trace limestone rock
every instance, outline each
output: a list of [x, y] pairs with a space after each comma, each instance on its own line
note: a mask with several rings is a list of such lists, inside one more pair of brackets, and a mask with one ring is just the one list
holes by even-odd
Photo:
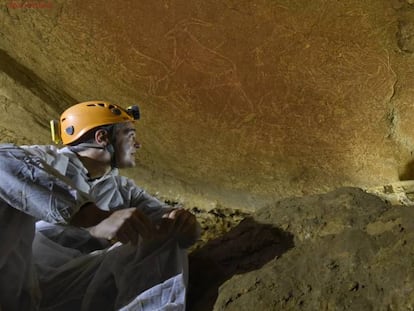
[[283, 226], [294, 236], [295, 246], [278, 257], [267, 262], [261, 269], [235, 276], [220, 287], [219, 294], [214, 310], [407, 310], [411, 309], [414, 302], [414, 259], [411, 255], [414, 251], [414, 209], [407, 207], [393, 207], [380, 199], [359, 189], [345, 188], [327, 194], [286, 200], [260, 210], [255, 217], [257, 222], [272, 223], [277, 227]]
[[[211, 209], [221, 205], [253, 210], [265, 203], [285, 197], [324, 192], [344, 185], [370, 187], [413, 177], [410, 168], [414, 143], [412, 126], [414, 83], [412, 51], [412, 25], [414, 8], [409, 2], [401, 0], [299, 1], [168, 1], [70, 1], [6, 1], [0, 5], [0, 69], [22, 89], [19, 93], [28, 95], [18, 100], [18, 105], [27, 112], [20, 114], [19, 123], [36, 126], [33, 132], [21, 131], [19, 126], [0, 120], [0, 126], [7, 129], [10, 139], [19, 142], [48, 142], [48, 121], [57, 117], [63, 109], [78, 101], [102, 99], [128, 105], [137, 103], [141, 105], [143, 118], [138, 127], [138, 135], [143, 145], [137, 166], [129, 175], [150, 192], [185, 203]], [[10, 92], [9, 84], [1, 84], [2, 93]]]

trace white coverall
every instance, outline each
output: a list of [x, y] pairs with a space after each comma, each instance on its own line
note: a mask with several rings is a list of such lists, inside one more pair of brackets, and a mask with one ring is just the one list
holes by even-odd
[[[156, 223], [169, 208], [135, 185], [133, 181], [118, 174], [116, 169], [99, 179], [90, 181], [86, 170], [76, 155], [66, 148], [58, 149], [52, 146], [17, 146], [6, 144], [0, 147], [0, 311], [17, 310], [162, 310], [185, 310], [185, 301], [187, 262], [186, 252], [173, 237], [156, 239], [149, 242], [140, 240], [137, 247], [129, 244], [89, 253], [91, 242], [97, 242], [86, 230], [65, 225], [81, 206], [88, 202], [94, 202], [102, 209], [111, 210], [136, 206]], [[35, 237], [35, 224], [36, 220], [41, 220]]]

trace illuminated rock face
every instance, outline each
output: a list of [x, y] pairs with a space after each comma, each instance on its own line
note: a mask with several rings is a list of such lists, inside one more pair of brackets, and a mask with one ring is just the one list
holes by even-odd
[[208, 208], [220, 204], [254, 209], [268, 199], [326, 191], [343, 185], [370, 186], [412, 177], [407, 169], [411, 165], [414, 139], [411, 121], [414, 116], [414, 55], [414, 5], [409, 0], [329, 1], [264, 1], [108, 1], [39, 1], [28, 5], [14, 0], [0, 4], [1, 91], [0, 96], [0, 126], [1, 140], [22, 143], [49, 143], [47, 123], [72, 103], [94, 99], [103, 99], [127, 105], [137, 103], [141, 105], [143, 118], [137, 128], [143, 146], [138, 159], [139, 165], [130, 175], [152, 193]]
[[[354, 188], [341, 188], [326, 194], [285, 199], [259, 210], [249, 224], [249, 232], [240, 226], [209, 247], [211, 261], [216, 261], [218, 266], [229, 274], [222, 278], [228, 280], [215, 289], [218, 294], [213, 310], [343, 310], [409, 310], [414, 302], [413, 287], [414, 259], [406, 254], [412, 252], [414, 221], [414, 211], [413, 207], [392, 206], [385, 203], [376, 197]], [[287, 232], [275, 232], [276, 228], [284, 228]], [[254, 233], [260, 233], [261, 239], [254, 238]], [[233, 272], [228, 263], [233, 263]], [[221, 270], [210, 264], [217, 271]], [[273, 234], [267, 234], [271, 229]]]

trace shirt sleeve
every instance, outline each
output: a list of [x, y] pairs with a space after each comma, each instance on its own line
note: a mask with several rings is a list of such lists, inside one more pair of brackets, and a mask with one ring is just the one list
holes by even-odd
[[130, 206], [137, 208], [147, 215], [152, 221], [156, 222], [160, 220], [164, 214], [174, 209], [174, 208], [160, 201], [156, 198], [147, 193], [146, 191], [135, 185], [133, 180], [128, 179], [127, 185], [130, 189], [131, 197]]
[[53, 223], [66, 224], [82, 205], [90, 201], [87, 194], [75, 188], [69, 179], [64, 176], [51, 166], [47, 164], [40, 154], [34, 155], [22, 148], [12, 145], [1, 145], [0, 150], [0, 198], [12, 207], [30, 215], [38, 219]]

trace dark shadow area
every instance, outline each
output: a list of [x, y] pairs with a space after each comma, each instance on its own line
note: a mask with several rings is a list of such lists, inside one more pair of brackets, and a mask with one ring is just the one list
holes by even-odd
[[57, 90], [50, 87], [48, 83], [42, 79], [34, 72], [21, 64], [9, 55], [4, 50], [0, 49], [0, 71], [2, 71], [14, 80], [29, 90], [56, 111], [58, 116], [67, 106], [77, 102], [78, 101], [62, 90]]
[[412, 160], [405, 165], [404, 170], [399, 176], [399, 178], [401, 181], [410, 180], [414, 180], [414, 160]]
[[259, 269], [268, 262], [284, 253], [288, 250], [294, 247], [293, 235], [278, 228], [269, 225], [257, 223], [251, 218], [245, 218], [240, 224], [224, 235], [214, 240], [210, 241], [201, 248], [192, 252], [189, 256], [189, 289], [187, 310], [192, 311], [208, 311], [212, 310], [218, 295], [218, 289], [222, 284], [236, 274], [240, 274]]

